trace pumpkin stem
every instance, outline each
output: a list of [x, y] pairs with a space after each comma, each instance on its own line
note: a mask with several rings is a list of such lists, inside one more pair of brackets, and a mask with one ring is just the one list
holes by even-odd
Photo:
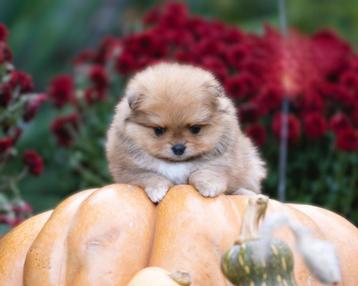
[[182, 286], [187, 286], [191, 285], [191, 277], [189, 273], [180, 271], [177, 271], [170, 274], [169, 273], [169, 277], [177, 283]]
[[236, 244], [241, 244], [249, 240], [258, 239], [258, 231], [259, 225], [261, 221], [265, 216], [269, 200], [268, 196], [261, 195], [257, 195], [249, 198], [248, 200], [248, 204], [245, 210], [243, 217], [243, 221], [241, 225], [240, 234], [239, 240], [234, 243]]

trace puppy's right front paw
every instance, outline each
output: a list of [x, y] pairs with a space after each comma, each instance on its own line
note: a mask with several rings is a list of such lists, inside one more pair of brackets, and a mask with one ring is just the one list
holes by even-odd
[[145, 191], [153, 203], [157, 203], [161, 201], [164, 197], [168, 191], [171, 185], [166, 183], [160, 183], [156, 184], [148, 186], [145, 187]]

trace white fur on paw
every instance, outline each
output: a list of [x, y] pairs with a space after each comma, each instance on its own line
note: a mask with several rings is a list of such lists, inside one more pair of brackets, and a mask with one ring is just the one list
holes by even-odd
[[147, 186], [145, 189], [145, 191], [153, 203], [156, 203], [162, 200], [168, 191], [169, 187], [166, 185], [160, 185], [156, 186]]
[[205, 197], [214, 197], [219, 195], [220, 194], [225, 192], [225, 185], [219, 182], [207, 181], [209, 182], [197, 182], [195, 185], [195, 186], [200, 193]]

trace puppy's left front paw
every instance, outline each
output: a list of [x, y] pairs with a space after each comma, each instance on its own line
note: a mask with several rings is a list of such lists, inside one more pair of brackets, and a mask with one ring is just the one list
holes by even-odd
[[169, 183], [163, 182], [158, 182], [155, 184], [148, 185], [145, 187], [145, 191], [153, 203], [157, 203], [161, 201], [164, 197], [168, 191], [171, 185]]
[[194, 174], [189, 178], [189, 183], [195, 187], [204, 197], [214, 197], [219, 195], [220, 194], [225, 192], [227, 187], [226, 181], [218, 178], [205, 176], [205, 177]]

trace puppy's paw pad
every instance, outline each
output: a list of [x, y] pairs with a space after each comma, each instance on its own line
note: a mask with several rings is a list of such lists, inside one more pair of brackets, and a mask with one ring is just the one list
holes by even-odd
[[153, 203], [157, 203], [161, 201], [164, 197], [168, 191], [169, 187], [166, 185], [159, 185], [157, 186], [149, 186], [145, 188], [145, 191]]

